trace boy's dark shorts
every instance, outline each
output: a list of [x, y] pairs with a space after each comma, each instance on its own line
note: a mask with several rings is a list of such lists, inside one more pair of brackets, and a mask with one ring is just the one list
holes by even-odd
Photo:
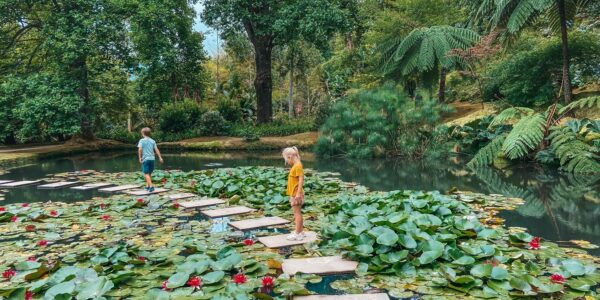
[[144, 160], [142, 164], [142, 172], [145, 174], [151, 174], [154, 170], [154, 160]]

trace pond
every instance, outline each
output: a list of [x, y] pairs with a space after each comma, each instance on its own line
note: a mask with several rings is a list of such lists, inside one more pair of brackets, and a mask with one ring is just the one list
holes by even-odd
[[[374, 190], [386, 191], [399, 189], [447, 191], [454, 188], [489, 194], [501, 194], [525, 199], [525, 204], [514, 211], [503, 211], [500, 216], [506, 220], [507, 225], [512, 226], [526, 227], [531, 234], [555, 241], [586, 240], [600, 245], [600, 187], [600, 176], [571, 176], [530, 166], [518, 166], [504, 172], [489, 168], [474, 171], [468, 170], [460, 159], [424, 161], [411, 161], [387, 159], [371, 160], [353, 160], [338, 158], [318, 158], [311, 154], [306, 154], [303, 158], [305, 166], [320, 171], [339, 172], [341, 180], [357, 182]], [[0, 179], [38, 179], [55, 173], [88, 169], [110, 172], [136, 171], [140, 168], [136, 155], [129, 152], [108, 152], [49, 159], [30, 164], [18, 166], [0, 177]], [[188, 170], [221, 167], [254, 166], [283, 166], [283, 161], [278, 152], [259, 152], [255, 153], [241, 152], [218, 153], [173, 152], [164, 154], [166, 163], [158, 168], [164, 168]], [[39, 190], [34, 187], [25, 187], [11, 190], [4, 195], [4, 203], [47, 201], [74, 201], [88, 199], [97, 194], [93, 191], [81, 192], [68, 189], [52, 190]], [[600, 255], [600, 250], [590, 250], [593, 254]]]

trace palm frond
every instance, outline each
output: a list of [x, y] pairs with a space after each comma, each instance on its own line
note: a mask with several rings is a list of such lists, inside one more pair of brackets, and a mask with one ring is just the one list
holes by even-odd
[[512, 107], [504, 110], [495, 117], [490, 124], [489, 128], [499, 125], [508, 124], [513, 124], [522, 118], [522, 117], [531, 115], [535, 112], [533, 109], [525, 107]]
[[572, 110], [586, 108], [591, 108], [595, 107], [599, 109], [600, 109], [600, 96], [594, 96], [590, 97], [587, 97], [570, 103], [559, 110], [559, 114], [563, 114], [568, 112]]
[[482, 166], [487, 166], [493, 163], [494, 159], [498, 156], [498, 154], [501, 150], [507, 136], [507, 134], [503, 134], [495, 138], [489, 143], [478, 151], [472, 159], [468, 162], [467, 167], [474, 168]]
[[543, 114], [538, 113], [532, 114], [534, 115], [524, 117], [516, 123], [504, 142], [502, 149], [509, 159], [516, 159], [524, 157], [532, 150], [538, 147], [544, 138], [546, 119]]
[[[591, 3], [591, 0], [564, 0], [566, 19], [568, 23], [569, 23], [575, 19], [576, 15], [590, 3]], [[547, 13], [550, 28], [555, 32], [559, 32], [561, 27], [560, 14], [559, 15], [558, 2], [553, 0], [552, 3], [548, 8]]]

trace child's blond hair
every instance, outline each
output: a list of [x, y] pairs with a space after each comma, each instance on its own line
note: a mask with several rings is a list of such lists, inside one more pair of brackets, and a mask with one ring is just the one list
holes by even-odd
[[299, 150], [294, 146], [290, 147], [285, 148], [282, 152], [282, 155], [285, 161], [285, 163], [290, 164], [290, 162], [289, 161], [292, 156], [296, 156], [299, 161], [300, 159], [300, 157]]
[[141, 129], [141, 134], [146, 137], [150, 137], [151, 135], [151, 129], [149, 127], [145, 127]]

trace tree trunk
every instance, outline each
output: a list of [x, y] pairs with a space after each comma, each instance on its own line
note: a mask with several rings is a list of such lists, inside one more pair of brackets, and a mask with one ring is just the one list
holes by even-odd
[[290, 66], [290, 70], [289, 75], [290, 76], [289, 80], [290, 80], [289, 84], [288, 105], [288, 113], [290, 118], [294, 118], [294, 103], [293, 99], [294, 89], [294, 82], [293, 78], [294, 74], [294, 61], [293, 54], [292, 54]]
[[445, 68], [441, 68], [439, 85], [438, 98], [438, 99], [440, 103], [444, 103], [445, 101], [445, 97], [446, 79], [447, 71]]
[[568, 41], [567, 22], [566, 18], [565, 5], [565, 0], [557, 0], [560, 18], [561, 28], [562, 51], [563, 67], [562, 82], [564, 90], [564, 94], [565, 104], [571, 103], [572, 99], [572, 88], [570, 76], [570, 59]]
[[89, 92], [88, 81], [88, 74], [86, 58], [85, 57], [81, 57], [74, 62], [71, 66], [72, 78], [79, 83], [76, 91], [83, 101], [83, 104], [80, 110], [81, 118], [81, 137], [86, 140], [94, 140], [93, 125], [93, 121], [92, 106]]
[[259, 37], [253, 42], [255, 50], [255, 55], [256, 75], [254, 83], [257, 99], [257, 123], [268, 123], [272, 121], [272, 72], [271, 68], [272, 58], [272, 49], [271, 42], [266, 38], [261, 38]]

